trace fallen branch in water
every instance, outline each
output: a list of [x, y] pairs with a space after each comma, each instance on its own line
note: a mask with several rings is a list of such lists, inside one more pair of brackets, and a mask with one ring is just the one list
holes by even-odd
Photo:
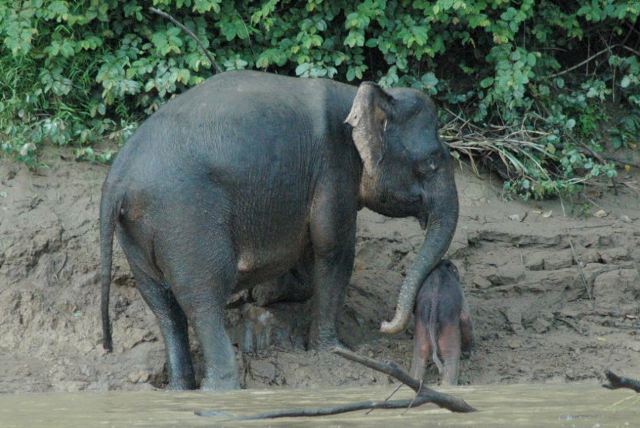
[[610, 384], [601, 385], [608, 389], [615, 389], [626, 388], [631, 389], [640, 394], [640, 381], [633, 379], [620, 376], [614, 373], [609, 370], [608, 369], [605, 374]]
[[343, 357], [352, 361], [357, 362], [377, 371], [384, 373], [393, 377], [409, 387], [416, 392], [417, 396], [414, 404], [417, 408], [418, 399], [427, 399], [419, 404], [431, 402], [438, 406], [449, 410], [453, 412], [472, 412], [476, 410], [462, 399], [443, 393], [434, 390], [425, 386], [418, 380], [405, 371], [396, 363], [392, 361], [388, 362], [381, 362], [368, 357], [363, 356], [344, 348], [339, 347], [333, 349], [333, 352]]
[[[476, 410], [462, 399], [425, 387], [422, 383], [410, 375], [394, 362], [381, 362], [361, 355], [341, 347], [337, 347], [331, 351], [349, 360], [357, 362], [377, 371], [390, 375], [416, 392], [416, 396], [412, 399], [376, 401], [372, 400], [352, 403], [330, 407], [302, 408], [279, 410], [234, 418], [233, 420], [249, 420], [270, 419], [288, 417], [308, 417], [332, 415], [367, 409], [394, 409], [416, 407], [426, 403], [431, 403], [454, 412], [472, 412]], [[222, 413], [215, 411], [195, 411], [198, 416], [218, 416]]]
[[[312, 417], [333, 415], [355, 411], [369, 409], [395, 409], [406, 408], [410, 406], [415, 407], [430, 402], [428, 398], [424, 397], [418, 397], [415, 399], [393, 400], [387, 401], [374, 401], [372, 400], [352, 403], [330, 407], [304, 408], [298, 408], [283, 410], [278, 410], [246, 416], [241, 416], [231, 420], [253, 420], [270, 419], [290, 417]], [[196, 411], [196, 415], [203, 416], [217, 416], [221, 414], [217, 412], [201, 411]]]

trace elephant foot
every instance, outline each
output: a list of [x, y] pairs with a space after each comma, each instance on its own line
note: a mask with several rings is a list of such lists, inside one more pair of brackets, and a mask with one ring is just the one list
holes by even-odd
[[170, 381], [167, 386], [167, 389], [170, 390], [177, 391], [192, 390], [196, 389], [195, 381], [193, 380], [185, 381], [187, 380], [173, 380], [175, 381]]
[[203, 378], [200, 389], [204, 391], [225, 391], [241, 389], [239, 383], [236, 377], [232, 377], [222, 378], [217, 378], [209, 377]]

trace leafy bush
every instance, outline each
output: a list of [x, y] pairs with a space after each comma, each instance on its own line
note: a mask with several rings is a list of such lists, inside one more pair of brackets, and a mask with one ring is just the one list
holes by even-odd
[[614, 177], [615, 169], [598, 155], [605, 140], [614, 148], [636, 144], [640, 123], [639, 2], [620, 0], [579, 0], [560, 2], [525, 0], [365, 0], [360, 2], [317, 0], [298, 2], [287, 0], [102, 0], [28, 0], [18, 1], [0, 0], [0, 136], [3, 152], [36, 166], [38, 149], [42, 144], [75, 145], [77, 157], [93, 161], [109, 161], [111, 153], [94, 151], [93, 144], [104, 139], [123, 141], [138, 123], [174, 95], [212, 75], [214, 67], [192, 38], [166, 19], [149, 12], [150, 5], [169, 12], [196, 34], [224, 70], [251, 68], [305, 77], [326, 77], [354, 83], [364, 79], [379, 81], [384, 86], [412, 86], [433, 95], [443, 107], [443, 135], [458, 152], [494, 168], [507, 179], [505, 189], [525, 196], [544, 197], [568, 190], [599, 176]]

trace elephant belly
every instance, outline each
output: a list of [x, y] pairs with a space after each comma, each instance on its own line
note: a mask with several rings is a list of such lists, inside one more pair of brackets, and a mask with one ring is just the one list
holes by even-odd
[[304, 245], [293, 244], [282, 248], [273, 249], [273, 248], [260, 250], [254, 249], [241, 251], [238, 255], [237, 261], [238, 283], [238, 289], [249, 288], [255, 285], [280, 276], [286, 273], [297, 264], [302, 257], [304, 249]]
[[[247, 192], [233, 201], [234, 211], [238, 214], [233, 217], [235, 221], [232, 225], [238, 283], [239, 288], [246, 288], [283, 275], [298, 263], [310, 242], [309, 227], [309, 203], [311, 191], [309, 183], [288, 181], [291, 176], [280, 170], [280, 174], [272, 173], [272, 179], [267, 181], [271, 189], [288, 189], [274, 196], [272, 192]], [[237, 186], [248, 189], [252, 186]]]

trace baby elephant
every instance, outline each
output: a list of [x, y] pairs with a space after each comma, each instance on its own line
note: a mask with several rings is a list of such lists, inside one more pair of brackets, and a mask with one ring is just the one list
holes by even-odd
[[[414, 378], [421, 379], [424, 373], [427, 358], [431, 355], [442, 377], [442, 384], [456, 385], [458, 380], [458, 369], [461, 350], [466, 353], [473, 347], [473, 331], [469, 311], [459, 279], [459, 274], [454, 264], [448, 260], [442, 260], [431, 272], [421, 287], [416, 299], [415, 310], [415, 330], [413, 359], [411, 373]], [[444, 359], [444, 365], [440, 359], [439, 355]]]

